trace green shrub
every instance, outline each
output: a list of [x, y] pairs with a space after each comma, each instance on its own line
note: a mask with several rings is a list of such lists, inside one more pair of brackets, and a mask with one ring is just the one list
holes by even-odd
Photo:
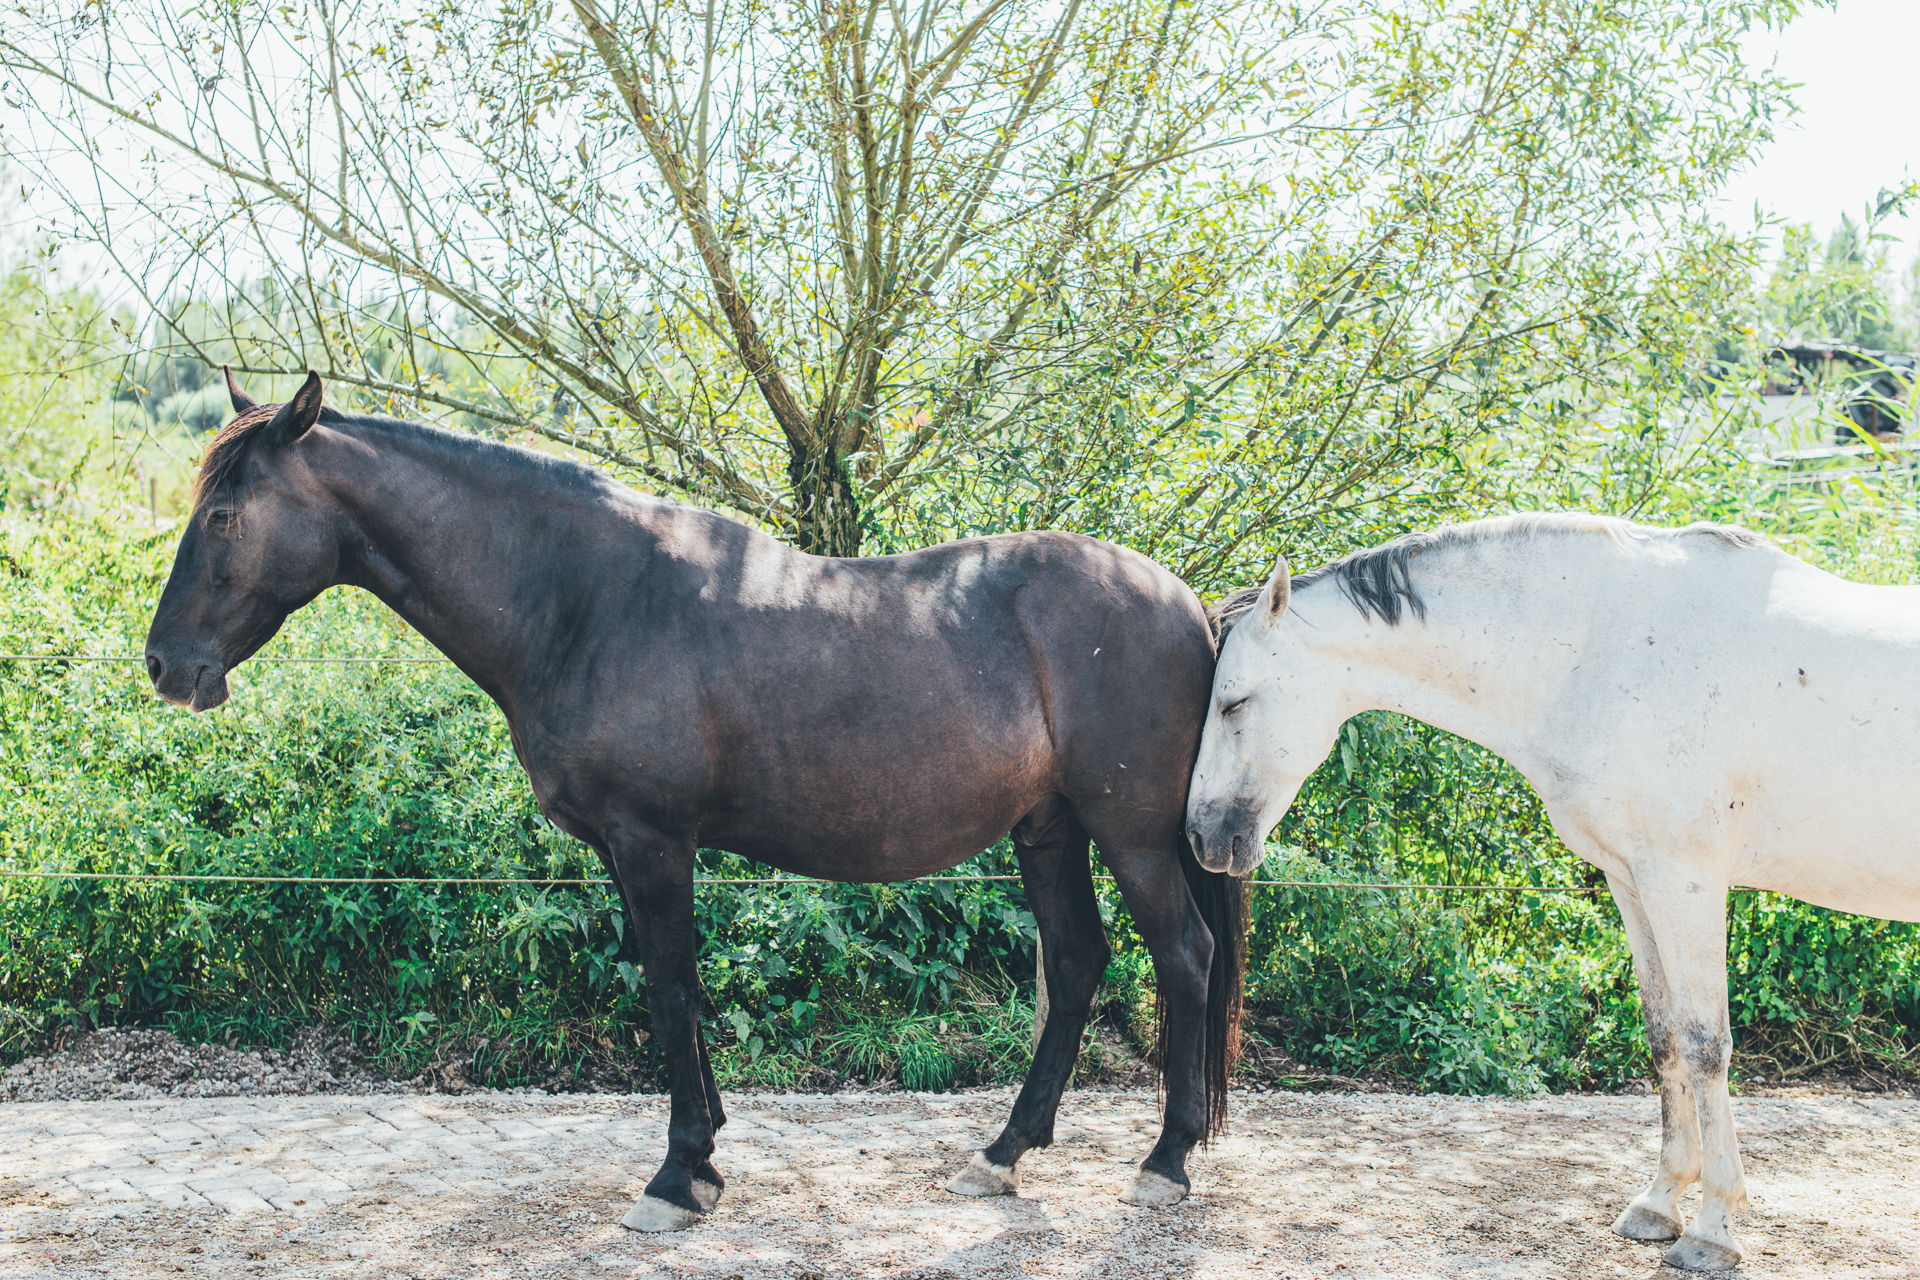
[[[449, 665], [245, 665], [221, 711], [197, 717], [158, 704], [137, 664], [0, 663], [0, 867], [108, 872], [529, 879], [513, 887], [0, 880], [0, 1055], [16, 1056], [49, 1028], [160, 1021], [189, 1036], [278, 1042], [299, 1024], [326, 1020], [353, 1031], [388, 1070], [458, 1069], [470, 1084], [584, 1080], [588, 1064], [621, 1061], [594, 1078], [632, 1085], [652, 1080], [639, 961], [611, 892], [547, 883], [603, 875], [595, 859], [540, 817], [495, 707]], [[1646, 1071], [1646, 1051], [1624, 938], [1605, 894], [1418, 893], [1307, 887], [1251, 890], [1250, 1031], [1320, 1071], [1384, 1073], [1424, 1088], [1477, 1093], [1612, 1086]], [[1026, 1068], [1034, 927], [1017, 884], [983, 880], [882, 885], [709, 885], [696, 898], [716, 1069], [727, 1083], [802, 1087], [848, 1078], [898, 1079], [919, 1088], [1015, 1078]], [[1555, 840], [1539, 800], [1511, 768], [1475, 747], [1398, 717], [1373, 713], [1353, 720], [1281, 829], [1263, 875], [1288, 880], [1596, 887], [1601, 881]], [[1822, 1068], [1908, 1072], [1920, 1033], [1920, 930], [1825, 911], [1772, 894], [1734, 895], [1730, 960], [1741, 1066], [1773, 1076]], [[0, 652], [136, 653], [171, 558], [173, 536], [70, 515], [0, 524]], [[422, 655], [421, 642], [367, 596], [335, 591], [295, 617], [263, 656]], [[1858, 557], [1889, 578], [1912, 568], [1912, 521], [1883, 507], [1844, 509], [1823, 531], [1797, 510], [1798, 549], [1842, 567]], [[1151, 1044], [1152, 967], [1111, 884], [1099, 896], [1114, 944], [1100, 1015], [1142, 1049]], [[766, 870], [726, 854], [702, 854], [703, 876], [752, 879]], [[1013, 870], [1005, 841], [962, 868], [977, 878]]]

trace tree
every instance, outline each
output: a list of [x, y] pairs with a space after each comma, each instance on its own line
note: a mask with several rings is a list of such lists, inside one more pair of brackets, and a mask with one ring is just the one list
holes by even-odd
[[1782, 229], [1781, 245], [1763, 301], [1761, 319], [1773, 341], [1841, 341], [1884, 350], [1910, 350], [1920, 343], [1920, 327], [1914, 324], [1916, 297], [1913, 284], [1920, 276], [1920, 259], [1909, 265], [1903, 282], [1891, 269], [1890, 250], [1897, 240], [1881, 226], [1893, 217], [1904, 213], [1920, 190], [1920, 185], [1905, 183], [1899, 188], [1883, 190], [1858, 221], [1844, 215], [1823, 246], [1807, 225], [1788, 225]]
[[[0, 518], [69, 510], [85, 498], [105, 450], [98, 402], [111, 384], [112, 370], [122, 353], [123, 316], [110, 315], [90, 292], [65, 281], [52, 257], [27, 245], [19, 253], [0, 243]], [[18, 567], [0, 563], [0, 572]]]
[[[1243, 571], [1278, 536], [1365, 520], [1412, 494], [1445, 494], [1467, 441], [1605, 383], [1637, 346], [1644, 285], [1673, 258], [1719, 253], [1700, 202], [1765, 133], [1780, 86], [1737, 60], [1746, 23], [1790, 17], [1793, 2], [1701, 5], [1670, 0], [1322, 0], [982, 0], [975, 6], [836, 0], [810, 6], [578, 0], [567, 11], [524, 0], [395, 19], [373, 4], [234, 0], [189, 13], [105, 0], [81, 12], [31, 0], [0, 38], [0, 59], [32, 93], [8, 151], [46, 175], [59, 155], [89, 154], [118, 199], [74, 198], [63, 229], [117, 252], [155, 297], [222, 297], [229, 262], [274, 275], [300, 322], [243, 326], [224, 353], [263, 373], [315, 364], [399, 412], [439, 407], [565, 442], [663, 490], [733, 509], [816, 551], [837, 554], [994, 528], [1060, 524], [1123, 539], [1204, 580]], [[96, 147], [109, 123], [148, 149], [138, 167]]]

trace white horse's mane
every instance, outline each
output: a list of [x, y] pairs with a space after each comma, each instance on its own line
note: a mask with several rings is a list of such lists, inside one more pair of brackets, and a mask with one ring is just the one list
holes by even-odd
[[[1398, 623], [1406, 609], [1424, 618], [1425, 604], [1411, 580], [1411, 562], [1427, 552], [1476, 545], [1529, 542], [1547, 537], [1604, 536], [1623, 548], [1635, 542], [1705, 537], [1737, 549], [1758, 549], [1772, 545], [1763, 536], [1736, 526], [1701, 521], [1678, 528], [1648, 526], [1618, 517], [1580, 513], [1528, 513], [1498, 516], [1411, 533], [1292, 576], [1291, 587], [1296, 591], [1331, 577], [1362, 615], [1375, 615], [1390, 626]], [[1256, 586], [1234, 591], [1209, 611], [1218, 639], [1223, 641], [1232, 624], [1253, 606], [1264, 587]]]

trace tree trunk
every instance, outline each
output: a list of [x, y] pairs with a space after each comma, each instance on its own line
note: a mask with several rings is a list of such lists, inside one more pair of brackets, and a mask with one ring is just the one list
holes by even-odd
[[800, 550], [814, 555], [850, 557], [859, 555], [863, 535], [857, 491], [846, 463], [830, 448], [817, 452], [791, 453], [788, 471], [794, 499], [794, 521], [790, 540]]

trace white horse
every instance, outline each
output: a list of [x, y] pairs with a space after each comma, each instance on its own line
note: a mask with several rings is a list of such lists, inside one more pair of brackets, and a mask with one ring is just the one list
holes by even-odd
[[[1703, 523], [1672, 531], [1585, 515], [1514, 515], [1408, 536], [1293, 578], [1283, 559], [1267, 584], [1232, 596], [1218, 611], [1225, 633], [1189, 800], [1189, 836], [1204, 867], [1245, 875], [1259, 862], [1266, 837], [1353, 714], [1392, 709], [1479, 743], [1513, 763], [1541, 794], [1561, 839], [1606, 875], [1629, 936], [1662, 1098], [1662, 1148], [1656, 1178], [1621, 1214], [1613, 1229], [1636, 1240], [1677, 1240], [1665, 1257], [1680, 1268], [1728, 1268], [1741, 1260], [1731, 1221], [1746, 1195], [1726, 1084], [1731, 1045], [1726, 978], [1726, 891], [1735, 884], [1774, 890], [1826, 907], [1889, 919], [1920, 920], [1920, 836], [1909, 789], [1920, 751], [1920, 588], [1853, 585], [1801, 562], [1748, 531]], [[1701, 1210], [1683, 1232], [1678, 1199], [1691, 1182], [1702, 1182]]]

